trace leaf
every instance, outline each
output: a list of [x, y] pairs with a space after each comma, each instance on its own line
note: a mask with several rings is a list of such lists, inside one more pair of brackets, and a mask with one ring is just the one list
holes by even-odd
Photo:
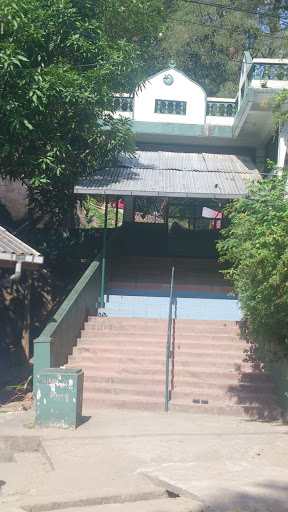
[[27, 119], [24, 119], [23, 121], [25, 125], [26, 126], [31, 130], [33, 130], [33, 126], [29, 123]]

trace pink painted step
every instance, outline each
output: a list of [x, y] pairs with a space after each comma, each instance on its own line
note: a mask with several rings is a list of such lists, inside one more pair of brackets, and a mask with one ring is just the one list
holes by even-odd
[[133, 396], [135, 395], [123, 397], [111, 397], [110, 396], [108, 400], [107, 394], [101, 395], [96, 395], [93, 393], [89, 394], [85, 394], [83, 397], [83, 407], [92, 408], [92, 407], [99, 408], [112, 408], [132, 410], [140, 410], [159, 411], [164, 410], [164, 399], [154, 399], [146, 398], [144, 401], [142, 397]]
[[[208, 381], [205, 381], [189, 379], [184, 379], [177, 381], [177, 388], [174, 390], [194, 390], [201, 393], [203, 389], [206, 390], [216, 390], [223, 393], [231, 392], [232, 393], [271, 393], [274, 389], [273, 385], [270, 383], [255, 382], [249, 383], [236, 382], [231, 384], [221, 380]], [[99, 383], [128, 385], [153, 387], [162, 386], [164, 381], [164, 373], [161, 377], [157, 375], [129, 374], [110, 373], [109, 376], [105, 373], [96, 372], [87, 370], [85, 373], [85, 383]], [[173, 378], [170, 379], [170, 384], [173, 390], [174, 385]]]
[[191, 386], [191, 389], [183, 390], [173, 389], [171, 393], [172, 401], [176, 403], [180, 402], [193, 403], [194, 400], [199, 401], [207, 401], [211, 405], [249, 405], [258, 406], [263, 404], [267, 405], [271, 404], [276, 405], [277, 403], [276, 397], [270, 393], [262, 393], [260, 394], [256, 392], [252, 393], [234, 392], [225, 391], [220, 392], [217, 388], [213, 389], [194, 389]]
[[[189, 339], [189, 337], [176, 337], [172, 336], [172, 349], [174, 349], [180, 353], [184, 351], [194, 350], [203, 351], [211, 350], [212, 352], [237, 351], [243, 354], [252, 356], [258, 352], [252, 346], [237, 340], [233, 340], [232, 338], [224, 339], [220, 338], [218, 342], [214, 339], [214, 340], [205, 339], [201, 341], [198, 337], [194, 340]], [[86, 337], [85, 332], [82, 337], [78, 339], [78, 343], [87, 346], [101, 345], [102, 346], [110, 346], [112, 345], [116, 347], [124, 346], [131, 347], [141, 344], [148, 350], [152, 346], [156, 348], [159, 346], [165, 345], [167, 340], [163, 337], [154, 338], [147, 335], [147, 339], [143, 336], [139, 338], [135, 332], [134, 335], [113, 338], [113, 333], [108, 336], [104, 336], [100, 333], [91, 337]]]
[[[193, 380], [204, 383], [208, 380], [217, 381], [234, 385], [241, 383], [270, 383], [270, 376], [262, 372], [257, 373], [251, 372], [224, 371], [220, 369], [206, 370], [198, 370], [193, 368], [181, 369], [182, 370], [170, 370], [172, 378], [178, 382]], [[65, 368], [82, 368], [85, 374], [87, 372], [91, 374], [108, 376], [111, 375], [137, 375], [149, 377], [150, 376], [165, 376], [165, 367], [157, 368], [157, 374], [155, 371], [155, 366], [139, 365], [133, 365], [126, 363], [118, 364], [112, 363], [104, 365], [100, 362], [91, 361], [91, 357], [84, 361], [78, 358], [74, 358], [71, 362], [69, 357], [69, 363]]]
[[[145, 326], [153, 325], [158, 327], [162, 325], [167, 329], [167, 319], [155, 318], [151, 319], [130, 317], [126, 318], [120, 317], [108, 317], [88, 316], [88, 322], [92, 324], [93, 323], [99, 325], [106, 326], [110, 324], [110, 323], [121, 324], [121, 323], [125, 325], [137, 324]], [[237, 322], [233, 321], [213, 320], [211, 325], [207, 320], [195, 319], [176, 319], [171, 322], [177, 326], [175, 327], [186, 327], [193, 330], [193, 329], [198, 327], [204, 330], [206, 328], [211, 329], [214, 331], [222, 327], [227, 330], [233, 328], [238, 334], [239, 328]]]
[[[222, 392], [218, 390], [194, 390], [193, 388], [190, 390], [183, 391], [171, 390], [172, 401], [175, 403], [181, 403], [182, 400], [186, 403], [203, 403], [203, 400], [206, 404], [215, 405], [248, 405], [252, 406], [267, 405], [276, 405], [276, 399], [272, 394], [266, 393], [259, 396], [259, 393], [244, 393], [240, 392], [236, 393]], [[86, 382], [85, 395], [86, 396], [94, 392], [95, 395], [107, 393], [110, 396], [121, 396], [125, 398], [128, 394], [139, 397], [162, 398], [165, 392], [165, 379], [157, 385], [151, 386], [144, 385], [136, 387], [134, 383], [129, 385], [120, 383], [108, 386], [104, 383], [97, 383]]]
[[[97, 360], [97, 364], [108, 365], [114, 364], [115, 366], [119, 365], [128, 364], [140, 367], [144, 365], [161, 368], [165, 368], [166, 364], [165, 355], [165, 351], [153, 354], [148, 353], [141, 350], [141, 353], [120, 352], [114, 353], [99, 351], [86, 347], [75, 347], [73, 355], [68, 362], [75, 364], [77, 358], [80, 365], [84, 365], [89, 362], [90, 358], [94, 356]], [[210, 359], [206, 358], [194, 357], [190, 359], [179, 359], [175, 358], [174, 365], [174, 369], [180, 373], [182, 369], [186, 370], [187, 368], [209, 370], [219, 369], [233, 372], [251, 372], [260, 371], [262, 367], [259, 363], [255, 364], [253, 369], [251, 363], [247, 363], [240, 360], [236, 362], [230, 360], [226, 360], [213, 358], [211, 353]]]
[[171, 401], [169, 404], [169, 410], [172, 412], [185, 412], [197, 414], [210, 414], [218, 416], [233, 416], [245, 418], [266, 420], [269, 421], [278, 421], [281, 417], [281, 409], [277, 407], [266, 406], [236, 405], [212, 405], [196, 404], [178, 403]]
[[[132, 385], [136, 387], [140, 387], [144, 386], [149, 387], [156, 388], [160, 386], [162, 388], [163, 384], [165, 381], [165, 375], [159, 376], [154, 374], [150, 375], [136, 374], [128, 374], [110, 373], [109, 375], [98, 372], [96, 373], [88, 371], [85, 374], [85, 384], [91, 384], [95, 383], [96, 385], [100, 384], [127, 385]], [[172, 380], [170, 377], [170, 389], [172, 386]]]
[[[100, 340], [98, 339], [129, 340], [143, 340], [159, 342], [167, 340], [167, 333], [148, 332], [136, 331], [134, 327], [133, 332], [125, 331], [117, 332], [119, 331], [110, 332], [112, 331], [96, 331], [93, 329], [85, 329], [81, 331], [81, 338], [84, 339]], [[243, 347], [248, 346], [244, 341], [241, 342], [237, 336], [226, 334], [198, 334], [190, 333], [180, 334], [172, 332], [172, 340], [178, 343], [181, 341], [186, 342], [207, 342], [216, 344], [220, 342], [224, 343], [233, 344], [233, 342], [241, 344]]]
[[[93, 340], [91, 344], [84, 340], [80, 342], [74, 350], [74, 355], [79, 354], [96, 354], [107, 355], [111, 354], [112, 348], [117, 350], [118, 355], [123, 355], [123, 353], [130, 356], [135, 355], [139, 356], [143, 354], [144, 355], [150, 356], [154, 355], [163, 358], [163, 350], [166, 355], [166, 341], [162, 342], [155, 346], [155, 343], [151, 342], [136, 341], [126, 341], [122, 343], [118, 342], [116, 344], [111, 340], [101, 340], [100, 344]], [[239, 361], [239, 350], [237, 353], [237, 347], [233, 346], [228, 353], [225, 345], [222, 349], [217, 346], [217, 351], [212, 349], [209, 345], [202, 347], [199, 343], [197, 346], [191, 345], [187, 345], [180, 350], [176, 348], [171, 350], [171, 356], [175, 361], [190, 360], [193, 358], [196, 360], [213, 358], [222, 361], [228, 360], [230, 362], [234, 359]], [[258, 363], [258, 360], [255, 355], [252, 355], [242, 352], [242, 362]]]
[[[137, 332], [154, 333], [156, 331], [167, 336], [167, 331], [168, 321], [160, 319], [150, 319], [148, 318], [146, 323], [140, 318], [127, 319], [126, 323], [123, 318], [111, 317], [106, 318], [96, 317], [90, 317], [89, 321], [84, 324], [84, 329], [105, 332], [126, 332], [133, 327]], [[233, 335], [240, 339], [238, 335], [239, 327], [233, 323], [233, 325], [224, 325], [213, 326], [197, 324], [181, 324], [181, 319], [172, 320], [172, 329], [174, 333], [178, 335], [197, 334], [218, 334]], [[160, 323], [159, 320], [163, 320]]]
[[118, 397], [121, 395], [124, 398], [130, 395], [137, 397], [156, 399], [156, 398], [163, 399], [163, 396], [165, 396], [165, 379], [156, 387], [155, 385], [151, 387], [143, 385], [141, 386], [137, 386], [124, 384], [120, 384], [108, 386], [104, 384], [86, 383], [85, 393], [84, 396], [86, 396], [92, 393], [96, 395], [101, 394], [106, 394]]
[[[270, 377], [259, 362], [255, 348], [237, 335], [238, 326], [235, 322], [187, 320], [176, 320], [173, 324], [172, 347], [170, 366], [170, 410], [198, 413], [228, 414], [247, 417], [276, 418], [280, 414], [270, 381]], [[167, 320], [150, 319], [90, 317], [75, 348], [69, 359], [69, 367], [81, 367], [85, 373], [84, 384], [84, 405], [99, 407], [110, 407], [155, 410], [164, 410], [166, 341]], [[209, 402], [201, 404], [201, 399]], [[192, 401], [200, 400], [199, 404]]]
[[[147, 291], [155, 291], [170, 292], [170, 282], [165, 283], [161, 282], [156, 282], [151, 276], [151, 280], [145, 280], [144, 278], [137, 282], [133, 281], [130, 282], [126, 280], [119, 281], [117, 280], [110, 280], [108, 285], [110, 289], [117, 290], [117, 289], [121, 290], [123, 289]], [[223, 293], [227, 294], [232, 293], [233, 289], [230, 285], [218, 284], [212, 285], [206, 284], [178, 283], [176, 282], [174, 286], [175, 293], [179, 292], [202, 293]]]

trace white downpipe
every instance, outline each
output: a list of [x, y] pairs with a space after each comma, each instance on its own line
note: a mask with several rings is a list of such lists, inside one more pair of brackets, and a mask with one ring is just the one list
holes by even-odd
[[10, 281], [15, 281], [19, 279], [21, 275], [22, 267], [22, 262], [18, 261], [16, 263], [15, 269], [15, 273], [1, 281], [0, 284], [1, 285], [6, 283]]

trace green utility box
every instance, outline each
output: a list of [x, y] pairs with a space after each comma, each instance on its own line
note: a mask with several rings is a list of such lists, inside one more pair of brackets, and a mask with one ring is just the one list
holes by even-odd
[[36, 426], [53, 426], [67, 428], [76, 428], [80, 423], [82, 412], [83, 386], [84, 378], [84, 374], [81, 369], [70, 369], [51, 368], [44, 369], [37, 373], [36, 392], [36, 413], [35, 422]]

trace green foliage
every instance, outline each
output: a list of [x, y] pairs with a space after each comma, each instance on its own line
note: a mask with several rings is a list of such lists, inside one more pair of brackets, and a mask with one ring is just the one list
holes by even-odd
[[268, 180], [260, 181], [249, 186], [249, 190], [246, 196], [226, 207], [225, 214], [229, 217], [230, 225], [221, 232], [222, 237], [217, 246], [221, 256], [221, 260], [229, 266], [224, 272], [225, 277], [233, 282], [235, 290], [241, 301], [248, 334], [267, 345], [269, 351], [280, 355], [287, 352], [288, 326], [288, 215], [287, 186], [287, 172], [281, 176], [276, 176]]
[[[141, 35], [140, 42], [147, 45], [153, 34], [158, 32], [158, 24], [152, 16], [140, 17], [142, 3], [137, 0], [116, 1], [42, 0], [2, 0], [0, 8], [0, 90], [0, 152], [2, 176], [20, 180], [28, 187], [30, 222], [35, 224], [48, 213], [52, 224], [63, 224], [63, 220], [74, 205], [73, 188], [81, 176], [95, 168], [96, 163], [106, 165], [112, 162], [120, 151], [132, 153], [134, 149], [129, 122], [123, 119], [115, 120], [105, 112], [110, 108], [108, 99], [114, 93], [132, 90], [143, 77], [139, 46], [137, 46], [136, 28]], [[159, 0], [145, 3], [145, 10], [150, 14], [161, 9], [163, 2]], [[134, 21], [129, 25], [130, 13]]]
[[[243, 52], [248, 49], [253, 57], [284, 57], [288, 55], [287, 33], [281, 29], [281, 20], [285, 12], [285, 3], [274, 0], [266, 2], [262, 0], [229, 0], [221, 3], [227, 5], [229, 9], [195, 4], [181, 0], [174, 3], [168, 14], [167, 21], [156, 49], [159, 53], [159, 67], [167, 66], [169, 58], [176, 59], [177, 67], [202, 86], [209, 96], [235, 97], [238, 92], [238, 86]], [[251, 10], [260, 13], [254, 15], [250, 13], [230, 10], [229, 7]], [[266, 13], [265, 18], [259, 15]]]
[[[82, 203], [86, 213], [86, 219], [89, 225], [89, 227], [93, 229], [94, 227], [103, 228], [105, 223], [105, 207], [102, 199], [101, 205], [99, 205], [97, 200], [90, 196]], [[107, 213], [107, 228], [114, 228], [115, 226], [116, 212], [116, 208], [108, 208]], [[123, 212], [118, 209], [118, 226], [122, 224], [123, 218]]]
[[288, 89], [284, 89], [274, 97], [273, 113], [274, 115], [274, 123], [275, 129], [282, 128], [282, 127], [284, 123], [288, 118]]

